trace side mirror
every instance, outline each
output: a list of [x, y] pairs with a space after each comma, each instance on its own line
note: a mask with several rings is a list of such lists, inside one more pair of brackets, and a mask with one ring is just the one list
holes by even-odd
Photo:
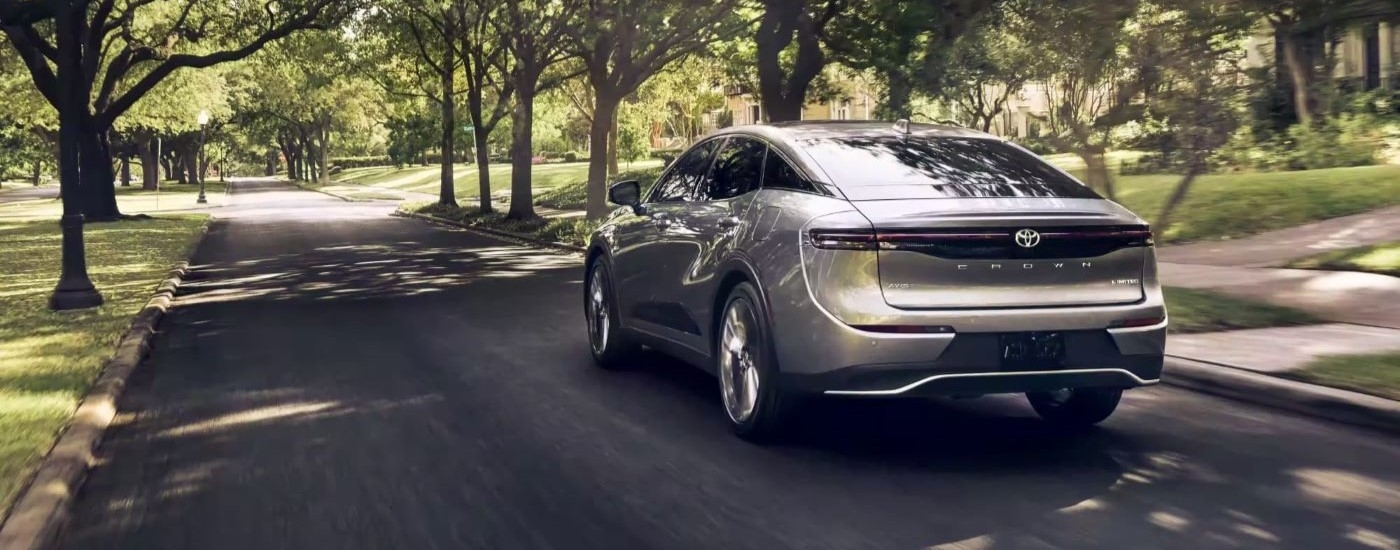
[[640, 196], [641, 192], [639, 183], [633, 179], [615, 183], [608, 188], [608, 198], [610, 202], [618, 205], [631, 207], [634, 211], [638, 210], [641, 203]]

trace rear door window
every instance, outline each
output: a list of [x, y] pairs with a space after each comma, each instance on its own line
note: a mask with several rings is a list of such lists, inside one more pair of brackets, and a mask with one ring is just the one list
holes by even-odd
[[854, 136], [807, 140], [804, 145], [818, 164], [831, 178], [833, 183], [852, 199], [877, 198], [1033, 197], [1060, 198], [1100, 198], [1094, 191], [1024, 150], [994, 139], [974, 138], [910, 136]]
[[814, 185], [799, 175], [794, 168], [779, 155], [770, 149], [767, 154], [764, 168], [763, 187], [771, 189], [786, 189], [814, 193], [818, 192]]
[[722, 140], [716, 139], [697, 146], [675, 161], [675, 165], [656, 186], [651, 196], [651, 202], [679, 202], [691, 200], [693, 196], [692, 191], [707, 175], [716, 149]]
[[767, 148], [765, 144], [753, 139], [738, 136], [729, 138], [717, 155], [709, 176], [707, 188], [700, 200], [723, 200], [739, 196], [759, 188], [763, 173], [764, 158]]

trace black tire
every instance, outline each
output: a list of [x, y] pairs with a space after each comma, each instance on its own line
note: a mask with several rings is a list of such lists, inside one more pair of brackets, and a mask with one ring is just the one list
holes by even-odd
[[[770, 328], [759, 320], [769, 318], [762, 302], [753, 286], [746, 282], [734, 286], [718, 315], [715, 334], [714, 370], [718, 374], [722, 405], [735, 435], [753, 442], [768, 442], [778, 439], [796, 407], [796, 396], [782, 389]], [[748, 331], [741, 350], [726, 350], [726, 319], [734, 309], [736, 315], [746, 317]], [[730, 406], [733, 401], [744, 401], [738, 387], [750, 368], [755, 373], [757, 382], [756, 396], [751, 407], [737, 406], [750, 412], [745, 416]], [[749, 367], [735, 371], [734, 366], [746, 361]], [[725, 360], [730, 361], [730, 366], [726, 368]], [[726, 375], [730, 381], [731, 386], [726, 384]], [[731, 394], [731, 387], [737, 393]]]
[[[615, 286], [612, 282], [610, 269], [604, 258], [599, 257], [589, 264], [586, 274], [584, 289], [584, 313], [587, 326], [590, 349], [596, 365], [602, 368], [612, 370], [625, 368], [631, 365], [639, 347], [627, 338], [620, 326]], [[601, 290], [602, 309], [595, 309], [596, 291]], [[606, 315], [601, 320], [605, 325], [598, 325], [597, 311], [601, 311]]]
[[1031, 406], [1042, 419], [1054, 425], [1071, 428], [1092, 426], [1103, 421], [1112, 415], [1120, 401], [1122, 393], [1122, 389], [1096, 388], [1063, 389], [1068, 395], [1057, 392], [1034, 392], [1026, 394]]

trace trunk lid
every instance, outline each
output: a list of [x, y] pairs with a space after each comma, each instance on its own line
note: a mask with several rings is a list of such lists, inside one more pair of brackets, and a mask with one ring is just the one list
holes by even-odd
[[872, 222], [878, 243], [878, 271], [885, 303], [901, 309], [1055, 307], [1133, 303], [1142, 300], [1144, 266], [1152, 240], [1146, 224], [1114, 202], [1100, 199], [1000, 197], [864, 200], [853, 197], [852, 204]]

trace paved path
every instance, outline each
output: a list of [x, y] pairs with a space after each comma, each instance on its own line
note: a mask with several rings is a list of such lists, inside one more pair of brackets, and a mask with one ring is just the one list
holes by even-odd
[[1400, 544], [1400, 440], [1163, 387], [1134, 391], [1104, 428], [1073, 437], [1047, 430], [1017, 398], [922, 402], [838, 401], [810, 411], [788, 444], [760, 448], [737, 440], [727, 431], [713, 378], [661, 357], [632, 372], [605, 372], [591, 366], [580, 312], [580, 260], [385, 215], [390, 205], [346, 202], [269, 183], [241, 183], [194, 259], [195, 268], [147, 363], [137, 371], [62, 541], [65, 548], [199, 549], [356, 548], [778, 549], [1021, 548], [1394, 548]]
[[6, 188], [0, 191], [0, 204], [32, 200], [57, 198], [59, 193], [59, 186], [55, 184], [42, 185], [37, 187], [28, 184], [14, 183], [8, 183]]
[[1222, 241], [1209, 241], [1184, 245], [1164, 246], [1159, 249], [1159, 260], [1164, 262], [1226, 266], [1259, 267], [1281, 265], [1290, 260], [1323, 252], [1390, 241], [1400, 240], [1400, 205], [1354, 215], [1325, 220], [1291, 228], [1263, 233], [1245, 238]]
[[1301, 309], [1332, 321], [1400, 328], [1400, 278], [1368, 273], [1289, 269], [1253, 268], [1161, 263], [1158, 268], [1164, 285], [1212, 290]]
[[1174, 356], [1237, 367], [1263, 373], [1277, 373], [1298, 369], [1322, 356], [1345, 354], [1364, 354], [1400, 351], [1400, 330], [1344, 324], [1324, 324], [1307, 326], [1271, 328], [1172, 336], [1168, 342], [1167, 353]]

